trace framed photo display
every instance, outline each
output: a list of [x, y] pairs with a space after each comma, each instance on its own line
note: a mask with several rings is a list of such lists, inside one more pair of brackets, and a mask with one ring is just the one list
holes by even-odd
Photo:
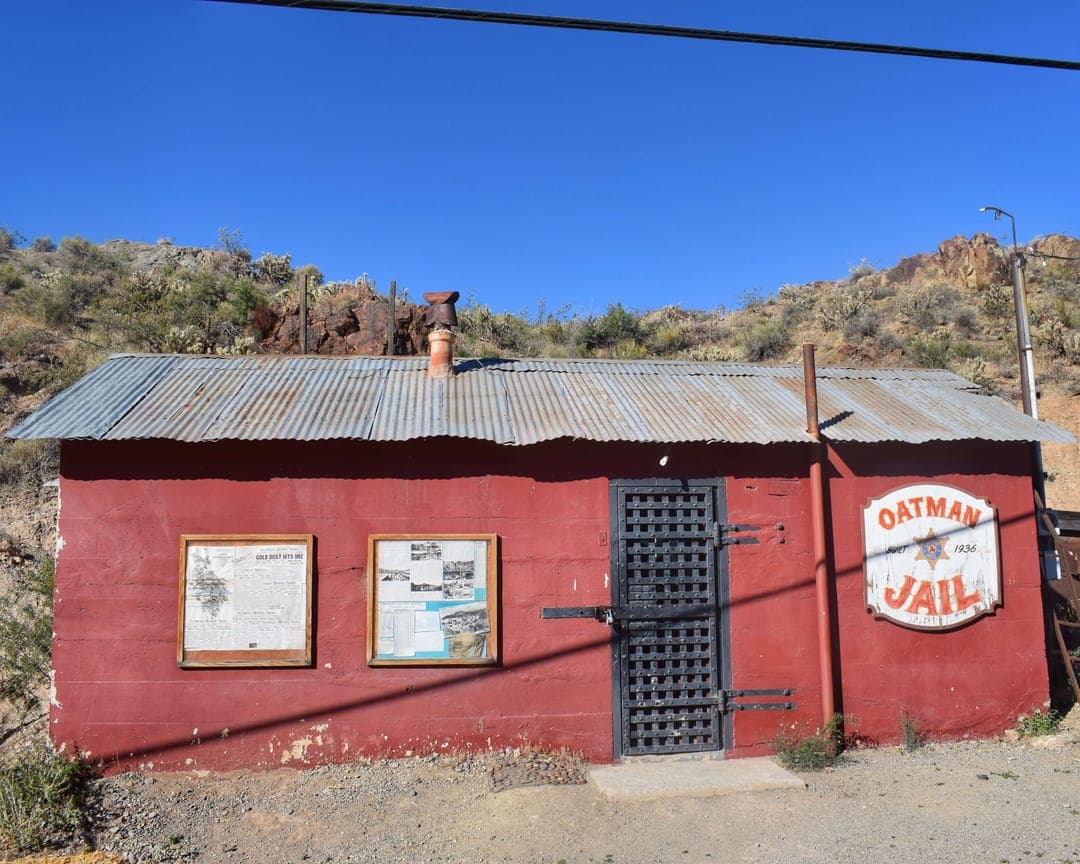
[[497, 535], [422, 535], [370, 535], [368, 554], [368, 665], [490, 665], [498, 662]]
[[232, 667], [307, 666], [313, 661], [311, 640], [313, 535], [182, 535], [180, 543], [179, 614], [177, 645], [177, 663], [182, 668]]

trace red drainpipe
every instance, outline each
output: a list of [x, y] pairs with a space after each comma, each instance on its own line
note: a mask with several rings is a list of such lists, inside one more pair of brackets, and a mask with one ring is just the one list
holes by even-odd
[[832, 636], [833, 628], [830, 598], [831, 594], [831, 576], [828, 568], [824, 481], [824, 469], [827, 459], [827, 445], [821, 437], [818, 420], [818, 398], [816, 382], [815, 348], [814, 344], [803, 344], [804, 381], [807, 418], [807, 430], [816, 441], [810, 469], [811, 507], [815, 565], [815, 590], [818, 625], [818, 642], [823, 724], [828, 723], [836, 713]]

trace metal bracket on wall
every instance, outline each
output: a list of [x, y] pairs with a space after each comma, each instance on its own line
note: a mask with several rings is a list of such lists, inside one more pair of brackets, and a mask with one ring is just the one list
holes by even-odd
[[737, 702], [733, 700], [748, 697], [790, 696], [795, 693], [794, 687], [784, 689], [733, 689], [720, 691], [718, 695], [719, 712], [754, 710], [793, 710], [796, 706], [795, 701], [771, 702]]
[[744, 534], [743, 532], [755, 532], [761, 530], [761, 526], [745, 524], [725, 524], [714, 521], [713, 526], [712, 540], [715, 547], [734, 545], [759, 545], [758, 538]]
[[630, 620], [641, 621], [677, 620], [699, 618], [715, 614], [717, 609], [714, 605], [700, 604], [694, 605], [662, 607], [628, 606], [590, 606], [568, 607], [546, 607], [541, 609], [541, 619], [594, 618], [602, 623], [612, 625], [617, 622]]

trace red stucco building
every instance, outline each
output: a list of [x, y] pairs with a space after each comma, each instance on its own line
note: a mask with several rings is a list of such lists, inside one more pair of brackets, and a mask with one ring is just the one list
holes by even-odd
[[[53, 739], [111, 765], [161, 768], [301, 765], [356, 757], [529, 743], [573, 749], [598, 762], [633, 753], [717, 750], [731, 756], [766, 753], [781, 724], [815, 728], [831, 704], [865, 740], [895, 743], [905, 713], [933, 737], [993, 736], [1047, 698], [1047, 665], [1032, 489], [1031, 441], [1073, 439], [940, 370], [818, 370], [823, 449], [807, 434], [802, 369], [671, 362], [460, 360], [448, 377], [429, 377], [426, 359], [119, 356], [107, 362], [8, 434], [62, 439], [55, 609]], [[184, 664], [184, 537], [310, 537], [307, 654], [291, 665], [225, 664]], [[956, 624], [948, 616], [977, 590], [947, 581], [967, 546], [926, 530], [889, 550], [926, 589], [895, 584], [882, 595], [916, 616], [905, 624], [868, 609], [866, 507], [891, 491], [929, 484], [975, 497], [992, 520], [997, 598], [979, 616]], [[494, 537], [494, 594], [466, 588], [484, 620], [485, 663], [455, 666], [434, 655], [455, 649], [443, 603], [390, 603], [375, 617], [377, 597], [451, 597], [454, 569], [425, 586], [407, 572], [427, 551], [371, 571], [372, 538], [457, 537]], [[814, 464], [822, 480], [821, 515], [815, 514]], [[409, 662], [373, 664], [385, 651]]]

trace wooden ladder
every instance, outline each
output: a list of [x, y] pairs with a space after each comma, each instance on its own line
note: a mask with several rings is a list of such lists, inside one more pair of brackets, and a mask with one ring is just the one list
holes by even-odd
[[1040, 498], [1037, 494], [1035, 499], [1042, 519], [1053, 539], [1061, 571], [1061, 579], [1045, 581], [1051, 600], [1051, 621], [1058, 651], [1076, 702], [1080, 703], [1080, 538], [1064, 537], [1059, 535]]

